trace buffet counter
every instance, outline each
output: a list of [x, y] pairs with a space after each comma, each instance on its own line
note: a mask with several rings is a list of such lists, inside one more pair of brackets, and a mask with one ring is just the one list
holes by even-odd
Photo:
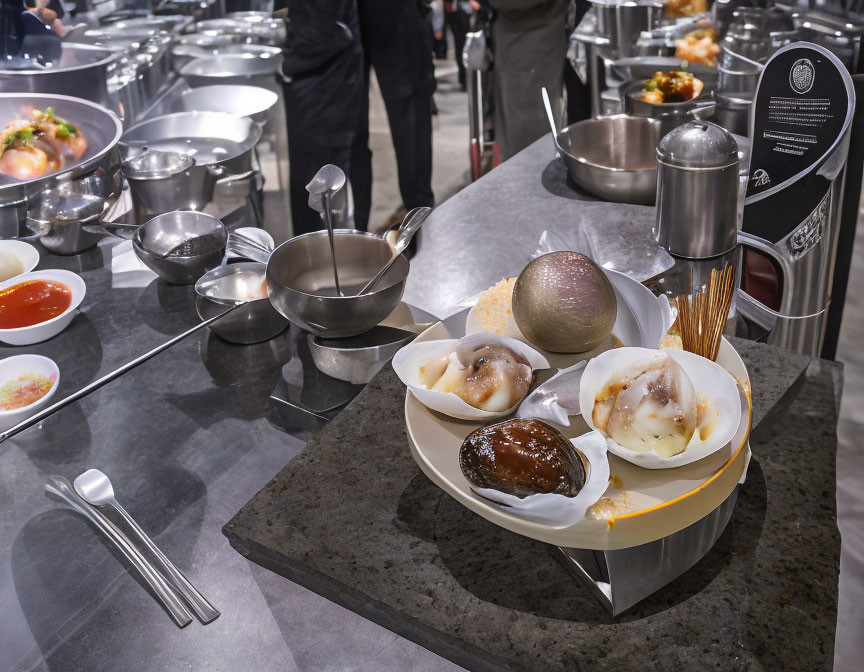
[[[309, 432], [268, 422], [269, 397], [281, 379], [298, 375], [298, 333], [293, 329], [253, 347], [227, 344], [205, 329], [0, 447], [0, 587], [0, 642], [4, 669], [135, 669], [310, 669], [367, 664], [369, 669], [444, 669], [448, 664], [327, 601], [334, 602], [471, 669], [553, 669], [537, 650], [572, 668], [602, 659], [620, 669], [641, 669], [664, 661], [675, 668], [697, 659], [724, 669], [737, 666], [792, 667], [806, 656], [809, 669], [831, 669], [836, 614], [839, 543], [834, 502], [836, 430], [842, 368], [766, 346], [736, 342], [748, 367], [754, 390], [753, 460], [730, 525], [709, 555], [677, 582], [615, 620], [536, 542], [515, 536], [472, 515], [428, 482], [411, 458], [404, 434], [404, 389], [387, 366], [342, 414], [303, 448]], [[439, 316], [467, 296], [521, 270], [546, 230], [642, 281], [672, 263], [650, 239], [651, 208], [598, 202], [569, 186], [547, 136], [438, 208], [426, 224], [404, 300]], [[58, 399], [197, 323], [193, 288], [110, 271], [118, 243], [109, 241], [72, 259], [44, 255], [38, 268], [63, 267], [78, 272], [88, 285], [81, 313], [60, 336], [27, 350], [53, 358], [62, 370]], [[211, 624], [177, 628], [120, 556], [81, 517], [46, 497], [42, 489], [49, 474], [71, 478], [94, 466], [112, 477], [118, 499], [223, 614]], [[237, 550], [291, 580], [261, 569], [230, 547], [221, 527]]]

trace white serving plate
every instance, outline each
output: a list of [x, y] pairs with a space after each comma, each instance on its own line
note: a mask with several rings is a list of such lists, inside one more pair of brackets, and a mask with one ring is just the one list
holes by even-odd
[[[431, 411], [418, 401], [410, 392], [406, 393], [405, 414], [409, 444], [415, 461], [431, 480], [466, 507], [490, 521], [516, 533], [563, 547], [603, 550], [626, 548], [658, 540], [693, 524], [711, 512], [727, 498], [744, 476], [750, 453], [748, 440], [752, 415], [749, 376], [741, 358], [728, 341], [723, 339], [716, 361], [739, 381], [742, 410], [742, 419], [735, 436], [728, 445], [699, 461], [673, 469], [647, 470], [609, 454], [610, 473], [614, 477], [606, 496], [627, 496], [626, 506], [604, 519], [588, 518], [569, 524], [557, 525], [532, 521], [516, 515], [476, 494], [462, 474], [458, 462], [458, 451], [463, 441], [480, 423], [456, 420]], [[433, 326], [417, 338], [415, 342], [459, 337], [465, 311]], [[568, 437], [578, 436], [590, 430], [581, 417], [570, 416], [571, 427], [557, 427]], [[560, 356], [553, 366], [571, 366], [585, 357], [581, 355]]]
[[[38, 264], [40, 257], [39, 253], [34, 246], [22, 241], [16, 240], [0, 240], [0, 251], [6, 252], [18, 258], [23, 266], [22, 274], [32, 271]], [[12, 277], [20, 277], [20, 275]]]
[[28, 406], [12, 410], [0, 410], [0, 431], [5, 431], [25, 420], [47, 405], [59, 386], [60, 378], [59, 369], [54, 361], [46, 357], [30, 354], [11, 356], [0, 361], [0, 387], [8, 381], [29, 373], [42, 375], [48, 378], [53, 378], [54, 383], [48, 392], [44, 396]]
[[72, 297], [69, 307], [61, 314], [47, 321], [31, 326], [6, 329], [0, 329], [0, 341], [13, 345], [28, 345], [38, 343], [49, 339], [55, 336], [65, 329], [74, 318], [78, 308], [83, 300], [86, 293], [86, 285], [82, 278], [73, 272], [57, 269], [52, 269], [21, 274], [4, 282], [0, 283], [0, 291], [15, 285], [32, 280], [49, 280], [64, 284], [70, 288]]

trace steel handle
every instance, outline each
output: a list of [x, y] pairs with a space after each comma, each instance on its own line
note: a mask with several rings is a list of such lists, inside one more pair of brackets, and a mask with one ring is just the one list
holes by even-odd
[[192, 616], [162, 576], [154, 569], [123, 532], [101, 513], [77, 495], [67, 479], [57, 476], [50, 476], [45, 486], [45, 491], [59, 498], [91, 521], [108, 539], [112, 541], [150, 586], [179, 627], [184, 627], [192, 621]]
[[158, 559], [167, 573], [169, 579], [174, 587], [191, 607], [201, 622], [205, 624], [216, 619], [221, 614], [194, 586], [158, 547], [120, 504], [115, 501], [113, 505], [139, 537], [144, 544]]
[[230, 184], [244, 180], [249, 178], [255, 175], [256, 171], [254, 169], [237, 174], [228, 175], [217, 180], [216, 183], [218, 185], [223, 185]]

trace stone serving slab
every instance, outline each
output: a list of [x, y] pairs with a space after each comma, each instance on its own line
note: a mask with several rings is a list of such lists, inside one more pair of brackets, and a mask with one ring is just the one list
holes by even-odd
[[767, 346], [735, 341], [749, 368], [755, 393], [753, 459], [730, 524], [708, 556], [677, 580], [615, 619], [550, 555], [548, 545], [503, 530], [468, 511], [431, 483], [416, 466], [408, 449], [403, 420], [404, 388], [389, 366], [222, 529], [235, 549], [248, 558], [471, 670], [681, 669], [798, 669], [805, 659], [809, 670], [832, 669], [840, 543], [834, 507], [838, 365], [819, 363]]

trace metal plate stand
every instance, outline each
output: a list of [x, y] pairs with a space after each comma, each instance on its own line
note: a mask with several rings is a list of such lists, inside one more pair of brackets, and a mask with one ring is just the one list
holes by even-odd
[[696, 523], [672, 535], [647, 544], [613, 551], [600, 551], [550, 546], [551, 552], [568, 570], [572, 575], [582, 582], [613, 616], [617, 616], [677, 578], [701, 560], [713, 546], [723, 532], [731, 517], [737, 498], [739, 485], [716, 510]]

